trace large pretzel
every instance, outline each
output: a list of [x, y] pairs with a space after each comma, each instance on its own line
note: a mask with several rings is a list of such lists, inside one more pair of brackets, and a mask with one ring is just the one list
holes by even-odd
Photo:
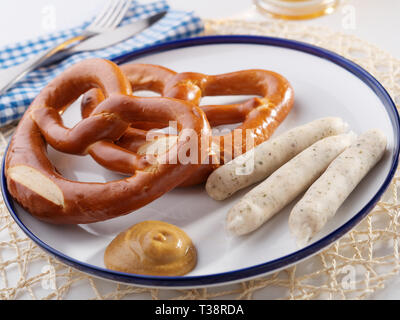
[[[150, 121], [163, 122], [174, 119], [181, 130], [178, 137], [185, 128], [190, 129], [198, 135], [210, 135], [209, 125], [202, 110], [193, 104], [179, 100], [167, 98], [145, 98], [131, 96], [131, 85], [119, 68], [110, 61], [98, 59], [90, 59], [73, 66], [49, 83], [34, 100], [22, 119], [12, 140], [6, 156], [5, 172], [9, 191], [14, 198], [33, 215], [43, 220], [54, 223], [88, 223], [105, 220], [128, 213], [145, 205], [181, 183], [198, 168], [198, 164], [149, 163], [148, 158], [124, 149], [112, 143], [123, 135], [130, 124], [136, 121]], [[87, 183], [67, 180], [59, 174], [47, 157], [47, 143], [61, 151], [76, 154], [89, 154], [101, 160], [102, 155], [115, 156], [115, 169], [128, 164], [133, 175], [125, 179], [103, 183]], [[84, 119], [72, 128], [67, 128], [63, 125], [60, 113], [82, 94], [92, 88], [98, 88], [106, 99], [93, 110], [92, 115]], [[164, 153], [166, 159], [186, 148], [187, 139], [178, 139], [177, 143]]]
[[[294, 96], [292, 87], [286, 79], [275, 72], [263, 70], [247, 70], [218, 75], [207, 75], [192, 72], [178, 73], [161, 66], [146, 64], [128, 64], [121, 67], [128, 78], [134, 91], [141, 90], [149, 90], [160, 94], [165, 97], [171, 97], [192, 102], [198, 105], [202, 97], [207, 96], [230, 95], [258, 95], [263, 98], [253, 98], [243, 103], [227, 105], [209, 105], [200, 107], [206, 113], [209, 123], [213, 126], [243, 122], [237, 129], [242, 129], [242, 136], [234, 136], [233, 132], [217, 137], [212, 138], [219, 147], [220, 160], [218, 164], [214, 163], [203, 165], [186, 181], [181, 185], [192, 185], [204, 182], [210, 173], [227, 159], [229, 160], [247, 150], [246, 131], [250, 130], [255, 145], [267, 140], [293, 107]], [[137, 128], [147, 129], [165, 127], [168, 123], [157, 123], [135, 122], [132, 128], [128, 129], [125, 136], [117, 143], [131, 150], [136, 150], [140, 145], [145, 143], [146, 132]], [[90, 114], [97, 104], [101, 102], [104, 98], [99, 90], [91, 90], [84, 97], [82, 104], [82, 116], [86, 117]], [[122, 169], [121, 173], [130, 174], [129, 168]], [[228, 151], [229, 157], [225, 156]]]

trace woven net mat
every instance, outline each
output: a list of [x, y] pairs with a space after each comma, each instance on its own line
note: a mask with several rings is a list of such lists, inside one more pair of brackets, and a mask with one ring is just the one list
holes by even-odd
[[[63, 299], [74, 298], [99, 299], [254, 299], [274, 298], [279, 299], [362, 299], [383, 288], [388, 279], [399, 273], [399, 240], [400, 236], [399, 213], [400, 202], [398, 197], [399, 175], [398, 171], [388, 190], [378, 204], [364, 221], [340, 240], [319, 254], [292, 267], [274, 274], [238, 284], [204, 289], [182, 290], [165, 290], [149, 289], [119, 284], [91, 277], [59, 262], [45, 253], [23, 234], [10, 216], [2, 200], [0, 204], [0, 299]], [[327, 29], [302, 25], [301, 23], [277, 21], [249, 22], [230, 20], [219, 21], [207, 20], [205, 34], [249, 34], [274, 36], [305, 41], [334, 51], [358, 63], [374, 75], [385, 87], [394, 99], [397, 105], [400, 105], [400, 62], [385, 52], [353, 36], [337, 33]], [[8, 138], [14, 127], [10, 126], [2, 129], [1, 142], [3, 152]]]

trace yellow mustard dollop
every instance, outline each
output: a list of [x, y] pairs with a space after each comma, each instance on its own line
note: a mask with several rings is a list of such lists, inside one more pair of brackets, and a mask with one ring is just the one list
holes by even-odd
[[190, 238], [185, 232], [176, 226], [162, 221], [145, 221], [134, 225], [127, 230], [117, 235], [105, 250], [104, 259], [105, 266], [109, 269], [123, 272], [147, 275], [168, 276], [178, 276], [183, 275], [191, 271], [195, 266], [197, 262], [197, 251]]

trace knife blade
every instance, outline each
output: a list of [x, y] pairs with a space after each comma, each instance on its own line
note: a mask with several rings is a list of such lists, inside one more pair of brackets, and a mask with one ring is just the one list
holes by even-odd
[[139, 20], [135, 21], [130, 24], [122, 26], [110, 31], [105, 32], [87, 39], [83, 41], [72, 47], [66, 49], [55, 54], [47, 59], [41, 66], [42, 67], [50, 65], [55, 63], [71, 55], [79, 52], [88, 51], [92, 51], [102, 49], [114, 45], [140, 33], [164, 17], [167, 11], [163, 11], [159, 13], [144, 19]]

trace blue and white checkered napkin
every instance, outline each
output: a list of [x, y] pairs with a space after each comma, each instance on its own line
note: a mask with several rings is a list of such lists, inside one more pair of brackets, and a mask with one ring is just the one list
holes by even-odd
[[[189, 37], [197, 34], [203, 30], [202, 21], [191, 12], [186, 12], [171, 10], [161, 20], [138, 35], [131, 38], [114, 46], [95, 51], [78, 53], [53, 66], [37, 70], [32, 72], [4, 95], [0, 96], [0, 127], [20, 118], [35, 97], [48, 82], [68, 67], [77, 62], [87, 58], [98, 57], [112, 59], [126, 53], [152, 45], [166, 41]], [[20, 63], [40, 52], [82, 32], [85, 27], [89, 25], [90, 20], [77, 27], [54, 33], [31, 40], [9, 45], [0, 49], [0, 69], [11, 67]], [[131, 23], [138, 19], [150, 16], [169, 8], [165, 1], [159, 1], [148, 4], [140, 4], [132, 0], [132, 4], [121, 24], [122, 25]]]

